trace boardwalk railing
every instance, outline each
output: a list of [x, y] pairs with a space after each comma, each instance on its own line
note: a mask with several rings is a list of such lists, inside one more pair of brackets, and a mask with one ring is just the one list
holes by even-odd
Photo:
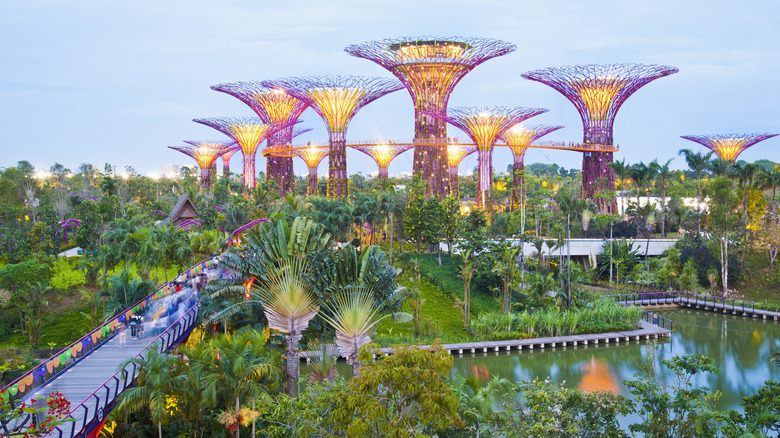
[[[648, 293], [633, 293], [610, 295], [604, 295], [605, 298], [611, 298], [620, 303], [626, 305], [640, 305], [663, 304], [670, 304], [674, 303], [675, 296], [669, 294], [675, 294], [678, 292], [652, 292]], [[647, 322], [668, 330], [673, 330], [673, 324], [671, 320], [643, 309], [641, 319]]]
[[654, 292], [632, 293], [608, 295], [604, 296], [625, 304], [641, 305], [680, 304], [695, 304], [707, 307], [711, 306], [714, 307], [719, 306], [725, 310], [740, 311], [744, 313], [749, 311], [755, 314], [755, 302], [725, 297], [714, 296], [683, 291], [672, 291], [668, 292]]
[[[70, 438], [75, 437], [92, 428], [100, 425], [106, 415], [113, 405], [118, 395], [133, 384], [140, 371], [140, 364], [130, 363], [120, 370], [98, 388], [79, 405], [72, 409], [69, 417], [74, 420], [56, 428], [47, 436], [61, 438], [66, 437]], [[158, 353], [164, 353], [182, 341], [185, 336], [190, 333], [197, 321], [201, 303], [197, 303], [155, 339], [148, 348], [134, 357], [144, 360], [147, 352], [154, 347]]]
[[647, 322], [668, 330], [673, 331], [673, 324], [671, 320], [667, 318], [661, 316], [643, 309], [641, 319]]
[[[12, 401], [20, 399], [59, 375], [75, 364], [112, 337], [123, 323], [128, 322], [131, 316], [137, 313], [141, 313], [152, 301], [174, 293], [175, 289], [172, 279], [158, 288], [153, 292], [108, 321], [90, 332], [81, 338], [21, 376], [6, 386], [2, 396], [7, 397]], [[212, 267], [215, 262], [211, 259], [207, 259], [194, 265], [184, 272], [187, 277]]]

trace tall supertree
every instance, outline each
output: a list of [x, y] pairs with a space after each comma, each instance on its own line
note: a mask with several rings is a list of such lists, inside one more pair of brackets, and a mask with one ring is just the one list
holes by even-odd
[[478, 199], [478, 207], [492, 214], [492, 152], [496, 141], [511, 127], [531, 117], [547, 112], [548, 109], [519, 107], [508, 108], [504, 107], [483, 108], [477, 107], [451, 108], [447, 114], [430, 113], [435, 117], [445, 120], [462, 130], [475, 142], [478, 149], [478, 163], [479, 179], [478, 188], [480, 195]]
[[294, 154], [302, 159], [306, 163], [308, 170], [308, 177], [307, 196], [316, 196], [319, 194], [317, 169], [321, 161], [328, 155], [330, 148], [326, 146], [309, 145], [304, 148], [297, 148], [294, 150]]
[[223, 171], [222, 173], [224, 178], [229, 178], [230, 170], [230, 161], [233, 155], [241, 149], [241, 148], [234, 144], [236, 143], [231, 143], [232, 147], [225, 152], [221, 156], [223, 164]]
[[199, 167], [201, 178], [201, 186], [208, 189], [211, 185], [211, 168], [218, 158], [232, 147], [232, 143], [212, 142], [184, 141], [192, 146], [175, 147], [171, 146], [168, 148], [178, 151], [195, 159]]
[[394, 80], [383, 78], [366, 78], [354, 76], [335, 76], [333, 77], [306, 77], [281, 79], [261, 82], [263, 86], [274, 89], [281, 89], [298, 99], [307, 103], [321, 116], [329, 131], [329, 165], [328, 198], [346, 198], [348, 194], [346, 156], [346, 132], [350, 121], [362, 107], [380, 97], [403, 88], [402, 84]]
[[[278, 146], [291, 144], [293, 133], [293, 125], [307, 107], [308, 103], [291, 96], [282, 89], [266, 87], [259, 82], [236, 82], [211, 86], [213, 90], [225, 93], [234, 96], [249, 106], [264, 123], [275, 125], [283, 125], [287, 126], [268, 137], [268, 148], [271, 149]], [[289, 191], [294, 190], [294, 176], [292, 172], [292, 157], [269, 155], [267, 160], [266, 179], [278, 182], [279, 193], [283, 195]]]
[[448, 144], [447, 153], [449, 172], [450, 194], [459, 199], [459, 190], [458, 167], [464, 158], [472, 154], [478, 150], [477, 146], [472, 146], [457, 144]]
[[194, 122], [203, 124], [219, 131], [230, 137], [241, 149], [243, 155], [244, 167], [244, 188], [255, 188], [255, 156], [259, 146], [265, 139], [278, 130], [287, 127], [284, 125], [272, 125], [264, 123], [261, 120], [253, 118], [209, 118], [205, 119], [193, 119]]
[[355, 149], [366, 154], [374, 160], [378, 166], [378, 181], [385, 181], [389, 180], [388, 167], [391, 161], [401, 154], [413, 148], [413, 145], [386, 143], [381, 143], [379, 144], [365, 144], [350, 146]]
[[761, 133], [752, 133], [750, 134], [722, 134], [695, 136], [680, 136], [683, 138], [700, 144], [715, 152], [721, 159], [732, 164], [743, 151], [761, 141], [777, 136], [779, 134]]
[[438, 194], [443, 200], [450, 190], [447, 154], [447, 124], [429, 113], [446, 114], [449, 98], [456, 84], [476, 66], [492, 58], [512, 52], [517, 48], [514, 44], [494, 39], [451, 37], [429, 37], [406, 37], [366, 42], [349, 46], [344, 50], [354, 56], [370, 60], [387, 69], [402, 81], [414, 102], [415, 116], [415, 145], [413, 172], [428, 181], [429, 194]]
[[563, 128], [563, 126], [548, 126], [544, 125], [528, 126], [516, 125], [506, 131], [501, 138], [504, 140], [511, 149], [513, 154], [513, 176], [510, 208], [514, 209], [520, 204], [521, 193], [524, 183], [524, 154], [529, 146], [540, 138], [556, 130]]
[[[543, 83], [555, 89], [573, 103], [580, 115], [583, 123], [585, 144], [613, 145], [613, 124], [617, 112], [626, 99], [643, 86], [652, 81], [678, 72], [678, 68], [661, 65], [635, 64], [618, 64], [569, 66], [554, 68], [547, 68], [524, 73], [522, 77]], [[613, 160], [612, 152], [585, 151], [583, 156], [582, 173], [582, 197], [593, 200], [597, 192], [614, 189], [613, 174], [608, 166]], [[601, 211], [612, 212], [615, 203], [608, 203], [602, 199], [598, 201]]]

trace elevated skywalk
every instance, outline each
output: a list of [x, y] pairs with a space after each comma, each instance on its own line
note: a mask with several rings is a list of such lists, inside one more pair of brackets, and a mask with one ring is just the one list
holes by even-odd
[[[211, 259], [197, 264], [182, 274], [188, 280], [178, 292], [172, 281], [162, 286], [156, 291], [31, 370], [7, 386], [5, 394], [17, 404], [35, 399], [42, 400], [55, 391], [61, 393], [71, 404], [71, 418], [75, 421], [66, 423], [53, 431], [49, 437], [95, 437], [99, 431], [118, 394], [133, 384], [138, 372], [137, 366], [129, 365], [119, 371], [119, 364], [132, 357], [143, 357], [146, 350], [155, 344], [159, 352], [167, 351], [185, 340], [196, 323], [200, 308], [196, 283], [189, 280], [203, 273], [209, 278], [225, 276]], [[0, 436], [14, 430], [23, 429], [38, 419], [29, 416], [14, 422], [0, 419]], [[127, 324], [132, 316], [142, 316], [144, 321], [144, 337], [133, 338]], [[120, 345], [120, 340], [127, 345]]]

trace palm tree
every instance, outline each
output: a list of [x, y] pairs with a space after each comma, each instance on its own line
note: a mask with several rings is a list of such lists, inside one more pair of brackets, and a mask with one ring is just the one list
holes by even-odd
[[306, 266], [304, 259], [300, 256], [290, 260], [286, 260], [276, 269], [270, 272], [263, 283], [252, 287], [263, 307], [269, 328], [274, 329], [287, 334], [286, 341], [288, 394], [293, 397], [296, 391], [298, 375], [298, 344], [303, 332], [308, 326], [309, 321], [315, 317], [319, 310], [316, 300], [303, 276]]
[[[652, 178], [653, 170], [642, 162], [636, 163], [630, 166], [630, 176], [636, 186], [636, 196], [637, 206], [640, 206], [640, 195], [642, 190], [646, 190], [649, 183]], [[649, 200], [649, 191], [647, 195]]]
[[571, 305], [571, 294], [569, 281], [570, 279], [570, 265], [571, 261], [570, 257], [571, 249], [571, 217], [578, 214], [587, 208], [587, 201], [576, 197], [571, 193], [567, 191], [561, 190], [556, 195], [555, 199], [559, 209], [562, 213], [566, 215], [567, 221], [567, 305]]
[[708, 164], [707, 168], [716, 175], [722, 177], [727, 176], [731, 163], [726, 161], [719, 158], [715, 158], [710, 160]]
[[776, 166], [773, 170], [767, 170], [763, 168], [756, 174], [756, 182], [762, 190], [772, 189], [771, 206], [771, 211], [774, 215], [776, 211], [776, 192], [778, 187], [780, 187], [780, 172]]
[[324, 344], [320, 347], [320, 355], [318, 359], [312, 361], [311, 366], [312, 371], [309, 375], [309, 380], [312, 384], [316, 382], [321, 383], [326, 381], [332, 383], [338, 375], [338, 371], [336, 366], [337, 360], [337, 356], [332, 347], [330, 348]]
[[665, 228], [666, 218], [666, 189], [667, 183], [673, 173], [669, 168], [672, 159], [668, 159], [664, 164], [659, 164], [656, 159], [650, 163], [650, 167], [654, 169], [655, 173], [659, 177], [659, 182], [661, 198], [661, 226], [662, 238], [666, 238], [666, 232]]
[[467, 328], [470, 323], [470, 318], [471, 292], [471, 282], [476, 269], [474, 261], [470, 259], [472, 250], [470, 249], [462, 254], [463, 260], [463, 266], [460, 272], [460, 278], [462, 278], [464, 282], [464, 324]]
[[103, 317], [108, 318], [112, 317], [135, 303], [155, 291], [154, 284], [150, 281], [145, 281], [135, 278], [131, 279], [130, 272], [123, 270], [108, 279], [105, 290], [101, 295], [108, 297], [107, 309]]
[[739, 163], [734, 163], [731, 168], [730, 172], [738, 181], [743, 190], [742, 203], [743, 220], [747, 218], [747, 201], [749, 190], [751, 187], [752, 181], [759, 171], [760, 167], [754, 163], [747, 163], [743, 164]]
[[353, 376], [358, 376], [360, 364], [357, 358], [359, 348], [371, 342], [370, 334], [374, 331], [376, 325], [383, 318], [377, 318], [378, 309], [375, 304], [371, 291], [364, 287], [350, 287], [344, 289], [341, 293], [337, 294], [331, 302], [325, 305], [332, 315], [323, 314], [322, 318], [336, 330], [336, 344], [340, 355], [346, 358], [348, 364], [352, 365]]
[[[691, 170], [692, 170], [696, 173], [697, 181], [697, 207], [696, 205], [697, 212], [700, 212], [701, 206], [701, 186], [700, 181], [702, 172], [707, 169], [708, 163], [713, 153], [713, 151], [703, 155], [700, 151], [695, 153], [689, 149], [680, 149], [679, 154], [684, 155], [686, 162]], [[701, 233], [701, 218], [699, 216], [697, 232]]]
[[502, 251], [500, 258], [496, 263], [492, 271], [500, 274], [502, 278], [502, 289], [503, 293], [502, 302], [502, 312], [508, 315], [511, 311], [511, 299], [512, 289], [516, 282], [515, 277], [516, 277], [517, 263], [516, 261], [520, 248], [519, 246], [510, 246]]
[[135, 386], [130, 387], [119, 395], [119, 411], [126, 410], [134, 413], [148, 408], [152, 419], [157, 425], [159, 438], [163, 437], [161, 427], [167, 416], [166, 407], [168, 399], [177, 393], [177, 389], [184, 383], [185, 377], [182, 372], [183, 364], [181, 357], [158, 353], [156, 346], [146, 351], [146, 357], [133, 357], [123, 362], [119, 368], [127, 368], [130, 364], [141, 367], [137, 378]]

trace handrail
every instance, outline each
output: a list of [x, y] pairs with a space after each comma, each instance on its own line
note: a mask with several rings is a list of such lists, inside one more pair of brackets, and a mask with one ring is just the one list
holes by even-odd
[[[167, 292], [176, 291], [172, 286], [174, 279], [160, 286], [156, 290], [124, 310], [100, 326], [94, 329], [57, 353], [22, 375], [4, 387], [5, 391], [10, 400], [15, 400], [34, 389], [44, 384], [64, 371], [83, 358], [97, 347], [112, 337], [117, 328], [134, 314], [139, 312], [155, 299], [167, 296]], [[185, 271], [188, 275], [197, 268], [205, 269], [213, 265], [213, 259], [207, 259], [193, 265]]]
[[[642, 309], [641, 319], [649, 323], [671, 331], [673, 330], [673, 322], [669, 319], [652, 312]], [[612, 295], [603, 295], [604, 298], [612, 298], [617, 302], [624, 305], [636, 305], [636, 300], [634, 299], [633, 301], [616, 299], [619, 297], [634, 297], [638, 295], [660, 295], [669, 294], [669, 292], [663, 292], [659, 293], [651, 292], [649, 293], [618, 294]], [[656, 305], [660, 299], [656, 296]], [[671, 301], [674, 302], [674, 294]], [[640, 306], [643, 301], [640, 300]], [[647, 304], [650, 304], [649, 299]], [[666, 327], [668, 323], [668, 328]]]
[[706, 307], [711, 301], [713, 305], [720, 304], [725, 309], [730, 309], [734, 311], [740, 310], [744, 313], [749, 307], [754, 314], [755, 310], [755, 302], [751, 301], [726, 297], [716, 296], [684, 291], [668, 291], [666, 292], [641, 292], [620, 294], [604, 295], [617, 301], [631, 302], [633, 304], [646, 302], [651, 305], [654, 299], [657, 305], [661, 299], [667, 304], [671, 298], [671, 303], [680, 303], [683, 298], [691, 302], [696, 302], [703, 301]]

